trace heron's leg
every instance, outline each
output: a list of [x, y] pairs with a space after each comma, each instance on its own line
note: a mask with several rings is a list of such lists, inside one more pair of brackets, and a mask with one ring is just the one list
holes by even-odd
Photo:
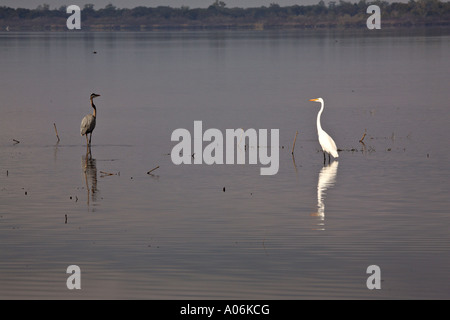
[[92, 131], [90, 134], [89, 141], [89, 145], [91, 145]]
[[88, 134], [86, 134], [86, 138], [87, 146], [89, 145], [88, 136]]

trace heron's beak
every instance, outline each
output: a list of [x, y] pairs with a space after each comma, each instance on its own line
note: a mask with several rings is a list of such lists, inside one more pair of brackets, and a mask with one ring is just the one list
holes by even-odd
[[318, 101], [318, 99], [311, 99], [308, 101]]

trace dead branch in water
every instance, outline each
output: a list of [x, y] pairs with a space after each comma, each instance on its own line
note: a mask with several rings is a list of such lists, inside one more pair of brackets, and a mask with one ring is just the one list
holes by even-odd
[[102, 174], [101, 177], [116, 175], [120, 175], [120, 171], [119, 173], [113, 173], [102, 171], [99, 172]]
[[60, 140], [56, 126], [56, 125], [54, 122], [54, 127], [57, 139], [57, 142], [60, 142]]
[[15, 139], [12, 139], [15, 143], [16, 144], [20, 143], [20, 141]]
[[154, 168], [147, 172], [147, 174], [152, 174], [150, 173], [157, 169], [160, 167], [158, 166]]
[[359, 141], [359, 142], [364, 144], [364, 142], [363, 141], [366, 135], [366, 130], [367, 132], [366, 128], [365, 131], [362, 137]]
[[297, 137], [298, 133], [298, 131], [296, 131], [296, 134], [294, 140], [291, 154], [294, 154], [294, 150]]

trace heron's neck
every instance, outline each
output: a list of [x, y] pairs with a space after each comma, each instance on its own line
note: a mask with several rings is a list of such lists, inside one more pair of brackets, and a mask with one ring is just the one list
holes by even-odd
[[96, 106], [94, 104], [92, 99], [91, 100], [90, 99], [91, 105], [94, 110], [93, 112], [93, 116], [96, 117]]
[[318, 131], [322, 131], [320, 120], [320, 118], [324, 108], [324, 104], [325, 103], [321, 102], [321, 108], [319, 112], [318, 111], [317, 120], [317, 129]]

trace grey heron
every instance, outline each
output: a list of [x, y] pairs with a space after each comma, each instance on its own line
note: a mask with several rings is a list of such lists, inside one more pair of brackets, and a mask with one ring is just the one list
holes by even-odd
[[[96, 107], [93, 102], [93, 99], [100, 96], [99, 94], [92, 93], [90, 96], [90, 102], [93, 109], [94, 109], [93, 114], [89, 114], [85, 116], [82, 120], [80, 128], [80, 132], [81, 136], [85, 135], [86, 137], [87, 144], [89, 147], [91, 143], [92, 133], [96, 125]], [[88, 134], [90, 134], [89, 141], [88, 138]]]

